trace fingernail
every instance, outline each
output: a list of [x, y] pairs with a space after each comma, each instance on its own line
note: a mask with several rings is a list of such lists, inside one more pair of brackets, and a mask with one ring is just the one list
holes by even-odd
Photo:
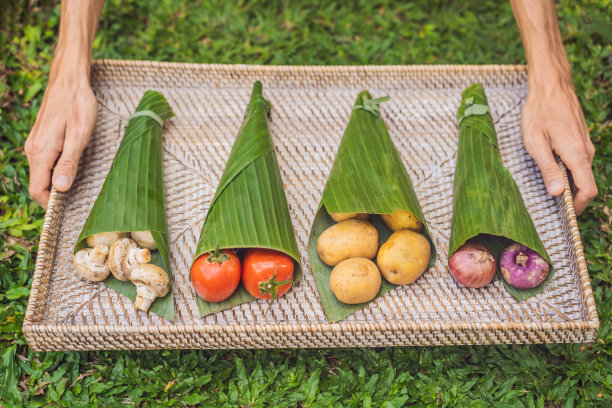
[[55, 176], [54, 182], [54, 186], [59, 189], [65, 189], [69, 188], [70, 184], [70, 177], [66, 175], [60, 175], [62, 174]]
[[559, 180], [554, 180], [548, 184], [548, 191], [552, 193], [555, 192], [557, 192], [563, 189], [563, 185], [561, 181]]

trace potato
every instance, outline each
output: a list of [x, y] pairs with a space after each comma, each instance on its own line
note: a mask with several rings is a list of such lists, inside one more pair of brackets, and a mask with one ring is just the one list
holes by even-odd
[[366, 220], [369, 218], [369, 214], [365, 213], [328, 213], [331, 217], [336, 223], [350, 219], [361, 219]]
[[357, 257], [361, 257], [371, 259], [375, 258], [378, 248], [378, 232], [372, 224], [367, 221], [351, 219], [336, 224], [325, 230], [319, 237], [317, 241], [317, 251], [322, 261], [329, 266], [334, 266], [345, 259]]
[[393, 233], [385, 243], [380, 248], [377, 258], [377, 263], [381, 273], [386, 280], [394, 284], [406, 284], [411, 283], [421, 276], [428, 266], [431, 254], [431, 249], [429, 241], [422, 235], [416, 232], [409, 230], [402, 230]]
[[366, 302], [372, 300], [378, 293], [381, 283], [381, 276], [379, 271], [375, 264], [371, 260], [364, 258], [357, 257], [344, 260], [336, 265], [332, 270], [329, 281], [330, 288], [339, 301], [348, 304], [356, 304]]
[[407, 229], [415, 231], [420, 232], [423, 227], [423, 223], [411, 212], [404, 210], [397, 210], [391, 214], [380, 214], [381, 218], [389, 228], [393, 231], [397, 231]]

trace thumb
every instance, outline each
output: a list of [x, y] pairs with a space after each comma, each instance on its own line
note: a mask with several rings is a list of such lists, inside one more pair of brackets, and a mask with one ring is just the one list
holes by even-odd
[[52, 181], [53, 186], [58, 190], [63, 192], [68, 190], [72, 185], [77, 173], [79, 160], [82, 153], [80, 150], [65, 150], [61, 155], [54, 169]]
[[536, 143], [526, 143], [527, 150], [538, 166], [542, 175], [544, 182], [549, 193], [553, 196], [558, 196], [564, 191], [563, 175], [561, 170], [554, 158], [550, 145], [542, 138], [537, 138]]

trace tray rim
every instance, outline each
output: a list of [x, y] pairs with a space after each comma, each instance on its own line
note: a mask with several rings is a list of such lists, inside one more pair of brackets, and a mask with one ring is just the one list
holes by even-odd
[[[219, 333], [236, 334], [277, 333], [386, 332], [427, 332], [431, 333], [451, 331], [456, 332], [486, 332], [490, 331], [515, 332], [538, 332], [570, 330], [579, 333], [585, 340], [594, 341], [600, 325], [587, 267], [565, 166], [560, 162], [564, 180], [564, 191], [561, 197], [565, 218], [569, 225], [571, 238], [578, 268], [580, 289], [586, 320], [562, 322], [470, 322], [466, 321], [398, 322], [301, 323], [217, 325], [173, 323], [169, 325], [149, 326], [38, 324], [35, 315], [39, 305], [44, 305], [50, 288], [50, 281], [43, 278], [46, 258], [55, 258], [57, 231], [52, 229], [55, 220], [62, 220], [64, 203], [67, 194], [52, 189], [43, 225], [29, 299], [22, 328], [24, 336], [33, 349], [40, 350], [36, 336], [45, 333], [60, 334], [65, 333], [133, 335], [170, 335], [180, 333]], [[124, 60], [94, 60], [91, 68], [107, 66], [125, 66], [179, 68], [218, 71], [274, 72], [279, 71], [312, 71], [317, 73], [379, 71], [418, 72], [445, 71], [458, 72], [463, 71], [478, 72], [495, 71], [526, 72], [526, 66], [522, 65], [342, 65], [329, 66], [323, 65], [309, 66], [273, 65], [266, 66], [239, 64], [209, 64]]]

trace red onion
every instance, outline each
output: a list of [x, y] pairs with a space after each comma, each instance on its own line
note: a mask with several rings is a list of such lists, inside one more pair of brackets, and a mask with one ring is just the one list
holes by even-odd
[[550, 266], [548, 262], [540, 255], [535, 251], [519, 243], [514, 243], [505, 249], [502, 253], [500, 260], [500, 266], [501, 272], [505, 280], [512, 286], [521, 289], [530, 289], [535, 287], [542, 283], [549, 274]]
[[451, 257], [449, 261], [449, 269], [455, 280], [466, 287], [475, 288], [483, 287], [492, 281], [496, 270], [496, 264], [495, 259], [489, 249], [483, 245], [475, 241], [468, 241], [458, 249]]

